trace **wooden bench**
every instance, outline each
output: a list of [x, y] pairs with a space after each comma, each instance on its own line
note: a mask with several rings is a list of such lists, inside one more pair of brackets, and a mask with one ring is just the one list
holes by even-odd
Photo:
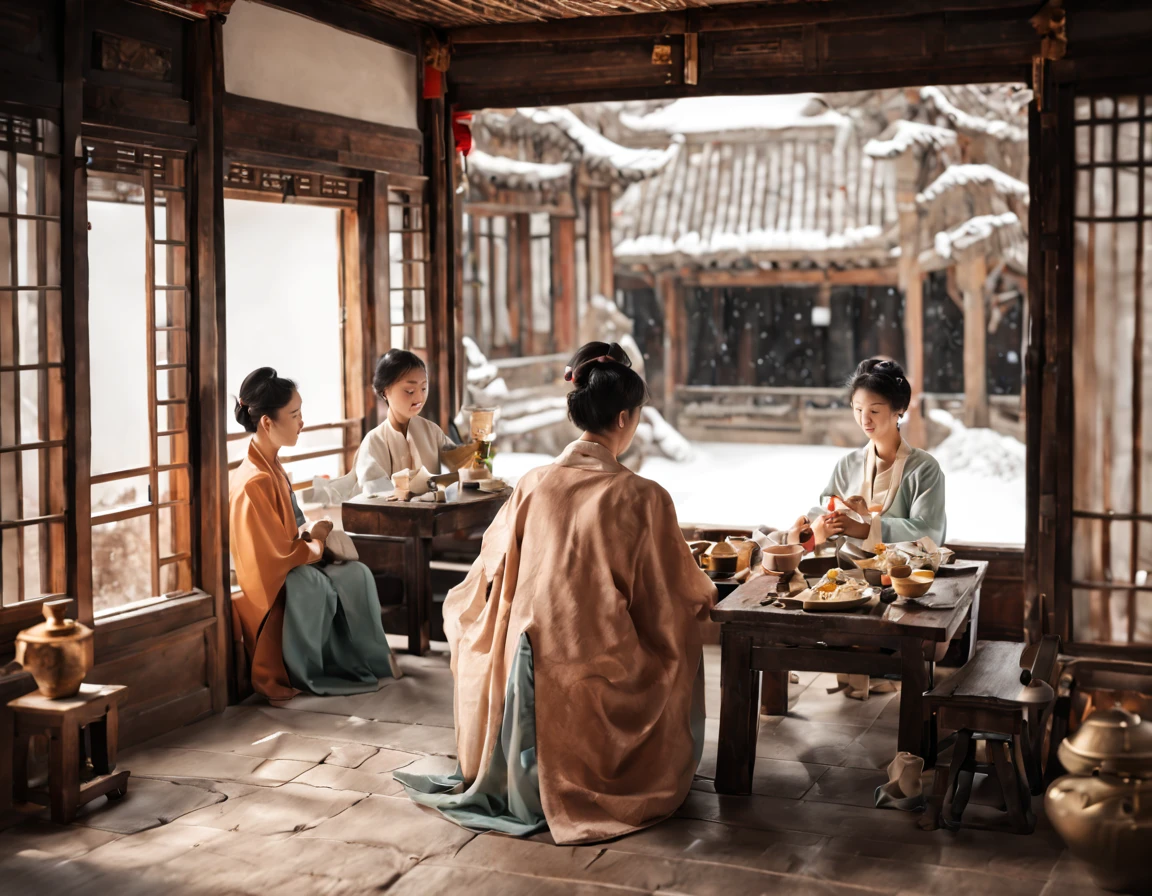
[[[972, 658], [956, 673], [924, 696], [934, 734], [939, 726], [956, 731], [952, 759], [948, 766], [936, 765], [933, 787], [922, 826], [932, 831], [942, 824], [953, 831], [962, 826], [1004, 828], [1017, 833], [1032, 833], [1036, 821], [1031, 809], [1031, 795], [1042, 792], [1043, 778], [1040, 761], [1044, 717], [1056, 699], [1050, 683], [1058, 661], [1059, 638], [1047, 635], [1035, 652], [1030, 668], [1021, 668], [1024, 645], [1012, 642], [979, 642]], [[961, 821], [977, 771], [994, 774], [1000, 786], [1008, 823], [985, 825]], [[990, 763], [977, 763], [977, 746], [983, 741]]]

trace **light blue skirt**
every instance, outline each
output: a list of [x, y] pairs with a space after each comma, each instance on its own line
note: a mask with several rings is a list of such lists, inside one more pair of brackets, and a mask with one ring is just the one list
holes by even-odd
[[374, 579], [369, 569], [359, 561], [320, 566], [311, 565], [294, 568], [286, 578], [286, 602], [283, 632], [283, 658], [292, 685], [302, 691], [319, 695], [346, 695], [375, 691], [380, 678], [393, 677], [393, 658], [382, 626], [380, 606]]

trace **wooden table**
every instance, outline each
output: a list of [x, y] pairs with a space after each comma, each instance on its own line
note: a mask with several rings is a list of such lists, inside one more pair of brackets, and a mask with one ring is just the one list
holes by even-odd
[[361, 559], [375, 574], [396, 576], [404, 582], [404, 595], [407, 606], [408, 653], [423, 654], [429, 650], [429, 619], [431, 611], [432, 591], [429, 570], [431, 541], [434, 537], [487, 526], [511, 495], [510, 488], [498, 493], [487, 493], [469, 489], [453, 489], [454, 498], [444, 503], [387, 501], [386, 497], [361, 497], [342, 503], [343, 528], [353, 539]]
[[746, 583], [712, 609], [711, 618], [721, 624], [721, 709], [716, 780], [717, 793], [749, 794], [752, 782], [760, 708], [758, 681], [763, 672], [766, 711], [777, 715], [787, 713], [789, 670], [878, 675], [899, 674], [902, 682], [898, 750], [928, 756], [929, 734], [923, 695], [931, 687], [933, 655], [937, 644], [952, 640], [967, 619], [988, 567], [986, 561], [960, 561], [940, 571], [931, 593], [935, 599], [955, 604], [948, 609], [927, 609], [911, 604], [872, 604], [849, 612], [811, 612], [760, 605], [775, 588], [776, 576], [761, 576]]

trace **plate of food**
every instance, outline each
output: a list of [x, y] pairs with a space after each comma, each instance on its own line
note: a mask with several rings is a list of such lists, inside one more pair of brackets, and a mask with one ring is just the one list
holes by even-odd
[[864, 580], [848, 575], [837, 569], [832, 569], [813, 587], [798, 596], [803, 602], [803, 609], [812, 612], [829, 612], [850, 610], [869, 604], [874, 596], [874, 592]]

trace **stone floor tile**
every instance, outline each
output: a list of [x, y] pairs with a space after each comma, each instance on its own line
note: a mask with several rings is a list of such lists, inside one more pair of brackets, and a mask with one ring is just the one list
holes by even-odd
[[1052, 843], [1044, 836], [1005, 837], [988, 832], [965, 830], [958, 832], [936, 832], [914, 842], [876, 839], [866, 829], [857, 834], [829, 838], [826, 850], [867, 857], [910, 861], [956, 869], [985, 871], [1003, 876], [1030, 878], [1045, 881], [1053, 874], [1061, 852], [1061, 845]]
[[961, 874], [955, 869], [919, 863], [905, 859], [881, 859], [850, 855], [826, 849], [807, 862], [800, 873], [805, 876], [891, 892], [945, 893], [949, 896], [1039, 896], [1045, 885], [1043, 881], [1033, 879], [1011, 878], [968, 869]]
[[321, 737], [305, 737], [290, 733], [276, 732], [235, 750], [238, 754], [272, 760], [282, 760], [305, 761], [315, 764], [326, 760], [333, 750], [344, 742]]
[[301, 838], [315, 838], [395, 847], [408, 857], [421, 860], [434, 856], [452, 856], [476, 835], [456, 825], [432, 810], [420, 807], [405, 797], [399, 798], [371, 795], [345, 811], [301, 833]]
[[365, 799], [363, 793], [287, 783], [277, 788], [261, 788], [250, 793], [184, 816], [177, 823], [231, 830], [247, 833], [271, 835], [286, 835], [314, 827], [336, 816]]
[[102, 846], [87, 855], [86, 862], [95, 868], [105, 870], [126, 869], [144, 869], [166, 863], [192, 850], [208, 851], [209, 844], [218, 839], [225, 839], [233, 835], [218, 829], [185, 825], [168, 824], [128, 836]]
[[379, 774], [358, 769], [348, 769], [335, 766], [319, 765], [313, 767], [295, 779], [293, 783], [317, 787], [357, 792], [365, 794], [396, 795], [403, 792], [403, 787], [388, 773]]
[[770, 759], [793, 760], [824, 765], [839, 765], [847, 747], [868, 729], [863, 726], [840, 725], [821, 722], [812, 722], [791, 718], [783, 718], [777, 725], [768, 727], [761, 726], [756, 747], [756, 756]]
[[839, 761], [830, 764], [866, 769], [886, 769], [898, 751], [898, 730], [874, 726], [858, 736], [842, 750]]
[[219, 781], [232, 781], [263, 786], [275, 786], [296, 778], [319, 761], [305, 761], [289, 759], [268, 759], [236, 753], [217, 753], [201, 750], [185, 750], [168, 746], [134, 751], [125, 757], [120, 766], [133, 771], [134, 776], [186, 780], [205, 779]]
[[[785, 760], [758, 758], [755, 764], [752, 788], [753, 793], [792, 799], [800, 799], [826, 770], [828, 766]], [[716, 767], [716, 755], [714, 751], [706, 751], [697, 770], [697, 776], [714, 780]]]
[[372, 746], [353, 743], [339, 743], [334, 745], [328, 756], [323, 760], [324, 764], [348, 768], [358, 768], [366, 761], [372, 758], [378, 753], [378, 749]]
[[470, 896], [623, 896], [628, 893], [647, 893], [645, 890], [605, 886], [561, 880], [548, 880], [537, 877], [508, 874], [498, 871], [458, 866], [422, 864], [403, 875], [388, 891], [388, 896], [431, 896], [435, 894], [466, 894]]
[[377, 753], [360, 765], [357, 770], [380, 774], [407, 766], [422, 758], [424, 754], [385, 749], [379, 749]]
[[825, 770], [805, 796], [804, 800], [832, 803], [870, 808], [875, 806], [874, 792], [878, 786], [887, 783], [888, 777], [885, 772], [866, 769], [832, 767]]
[[114, 802], [101, 797], [81, 807], [73, 824], [121, 834], [131, 834], [150, 829], [223, 802], [228, 798], [208, 788], [156, 779], [130, 778], [126, 796]]
[[0, 837], [0, 870], [8, 860], [18, 857], [48, 862], [74, 859], [100, 847], [121, 839], [121, 834], [92, 828], [52, 824], [45, 820], [31, 819], [8, 829]]

